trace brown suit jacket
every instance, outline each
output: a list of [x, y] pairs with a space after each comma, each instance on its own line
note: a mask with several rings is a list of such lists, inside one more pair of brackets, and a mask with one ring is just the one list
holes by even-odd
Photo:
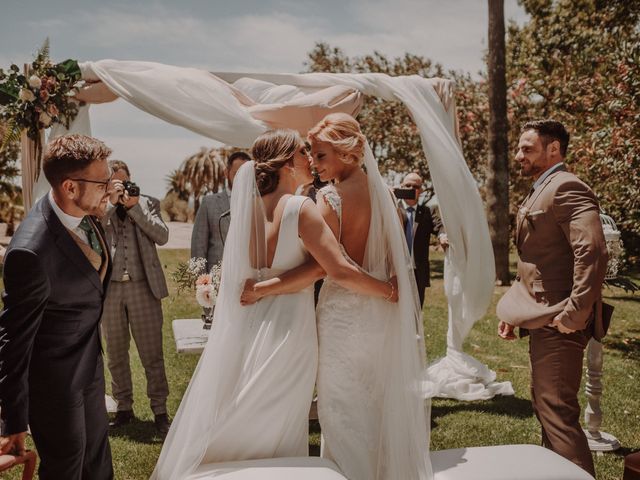
[[608, 257], [597, 200], [591, 189], [573, 174], [561, 169], [551, 174], [525, 200], [519, 209], [517, 217], [516, 242], [519, 256], [516, 281], [499, 301], [497, 308], [497, 317], [509, 324], [529, 329], [540, 328], [550, 324], [556, 315], [561, 314], [563, 325], [574, 330], [581, 330], [592, 326], [595, 338], [604, 336], [601, 299], [601, 290], [605, 275]]

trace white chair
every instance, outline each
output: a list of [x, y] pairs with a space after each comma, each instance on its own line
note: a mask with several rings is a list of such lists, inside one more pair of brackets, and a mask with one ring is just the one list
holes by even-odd
[[434, 474], [434, 480], [593, 480], [593, 477], [570, 461], [546, 448], [534, 445], [506, 445], [502, 446], [478, 447], [444, 450], [431, 452], [431, 457]]
[[188, 480], [218, 479], [223, 480], [346, 480], [334, 463], [328, 460], [316, 457], [292, 457], [288, 458], [278, 458], [229, 462], [205, 465], [198, 468], [195, 473], [188, 477]]
[[[589, 474], [568, 460], [545, 448], [534, 445], [506, 445], [498, 446], [466, 448], [445, 450], [430, 452], [434, 473], [434, 480], [595, 480]], [[188, 480], [207, 480], [211, 479], [232, 480], [346, 480], [334, 463], [328, 460], [315, 457], [296, 457], [228, 462], [201, 466]]]

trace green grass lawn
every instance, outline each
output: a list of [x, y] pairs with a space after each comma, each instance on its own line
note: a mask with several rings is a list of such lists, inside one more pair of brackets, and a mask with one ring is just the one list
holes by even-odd
[[[465, 344], [465, 351], [495, 370], [499, 379], [512, 381], [516, 393], [515, 397], [497, 397], [489, 401], [466, 402], [437, 399], [433, 402], [431, 449], [436, 450], [472, 446], [520, 443], [540, 444], [539, 426], [533, 415], [529, 395], [528, 344], [526, 340], [507, 342], [499, 339], [496, 334], [495, 303], [507, 288], [496, 287], [493, 304], [486, 316], [476, 324]], [[622, 475], [622, 455], [640, 449], [640, 296], [626, 294], [620, 289], [605, 289], [605, 297], [617, 308], [609, 334], [605, 340], [604, 392], [602, 406], [604, 413], [603, 430], [616, 435], [623, 447], [619, 452], [594, 455], [598, 477], [602, 480], [619, 480]], [[143, 371], [133, 343], [131, 352], [135, 391], [135, 413], [140, 420], [111, 434], [111, 442], [116, 480], [148, 479], [161, 449], [161, 441], [155, 434], [152, 414], [145, 394], [146, 384]], [[178, 318], [192, 318], [199, 315], [200, 309], [190, 295], [177, 296], [175, 287], [169, 279], [170, 296], [163, 301], [165, 359], [170, 388], [169, 409], [171, 414], [175, 413], [197, 361], [197, 356], [177, 355], [171, 329], [171, 320]], [[428, 360], [434, 360], [445, 353], [447, 324], [446, 305], [442, 282], [442, 255], [435, 254], [432, 264], [434, 272], [433, 286], [428, 290], [424, 316]], [[160, 256], [166, 272], [172, 272], [179, 261], [188, 259], [188, 250], [160, 250]], [[320, 437], [317, 432], [311, 435], [310, 442], [316, 448]], [[11, 480], [20, 479], [16, 472], [5, 476]]]

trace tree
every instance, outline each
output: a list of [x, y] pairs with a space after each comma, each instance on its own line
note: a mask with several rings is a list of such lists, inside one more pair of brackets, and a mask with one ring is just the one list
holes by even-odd
[[220, 149], [215, 148], [207, 149], [203, 147], [200, 151], [184, 160], [179, 169], [179, 175], [174, 175], [172, 179], [176, 184], [172, 189], [177, 192], [186, 192], [194, 197], [194, 209], [196, 213], [199, 207], [200, 197], [210, 192], [217, 192], [219, 188], [224, 182], [225, 164], [221, 156]]
[[[14, 182], [20, 173], [17, 161], [19, 156], [20, 148], [19, 141], [10, 141], [0, 153], [0, 222], [11, 223], [19, 218], [23, 212], [22, 208], [17, 204], [21, 203], [21, 188]], [[6, 125], [0, 121], [0, 138], [4, 138], [6, 129]]]
[[[640, 255], [640, 136], [637, 131], [640, 114], [640, 2], [628, 2], [620, 0], [523, 0], [522, 4], [532, 19], [521, 27], [510, 24], [507, 47], [508, 82], [511, 86], [509, 102], [511, 122], [518, 125], [531, 118], [553, 117], [565, 123], [572, 134], [567, 161], [568, 166], [595, 190], [603, 210], [614, 218], [620, 230], [631, 263], [635, 263]], [[527, 188], [517, 176], [511, 183], [512, 195], [522, 198]], [[510, 144], [515, 148], [518, 130], [513, 130]]]
[[495, 258], [497, 279], [503, 285], [510, 284], [509, 259], [509, 189], [508, 152], [508, 133], [506, 84], [504, 5], [503, 0], [488, 0], [489, 14], [488, 36], [489, 42], [488, 63], [488, 84], [489, 118], [488, 141], [489, 147], [486, 196], [489, 226]]
[[[378, 161], [382, 173], [390, 170], [401, 171], [415, 171], [423, 177], [429, 194], [433, 194], [428, 167], [417, 128], [405, 106], [400, 101], [390, 101], [367, 97], [358, 118], [362, 129]], [[463, 103], [476, 104], [478, 97], [473, 94], [478, 88], [469, 75], [451, 71], [446, 73], [440, 64], [435, 64], [429, 59], [408, 53], [401, 57], [390, 59], [378, 52], [363, 56], [348, 58], [339, 47], [332, 47], [325, 43], [317, 43], [314, 49], [309, 53], [305, 65], [307, 72], [356, 73], [384, 73], [392, 76], [417, 74], [427, 78], [432, 77], [453, 78], [465, 98]], [[467, 120], [461, 119], [461, 130], [463, 148], [478, 141], [477, 136], [482, 134], [475, 126], [469, 127]], [[473, 155], [469, 161], [470, 165], [480, 168], [480, 157]], [[472, 120], [481, 122], [486, 121], [472, 114]]]

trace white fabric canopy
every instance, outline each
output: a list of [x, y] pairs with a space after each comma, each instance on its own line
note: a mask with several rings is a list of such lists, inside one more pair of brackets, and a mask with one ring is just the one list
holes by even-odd
[[[228, 145], [248, 148], [259, 134], [270, 128], [289, 127], [304, 133], [329, 112], [340, 111], [356, 115], [360, 108], [363, 94], [389, 100], [400, 100], [409, 110], [418, 128], [439, 202], [441, 215], [450, 243], [445, 264], [445, 286], [449, 307], [448, 356], [429, 369], [431, 396], [445, 396], [467, 400], [492, 397], [495, 393], [513, 394], [510, 384], [494, 384], [495, 373], [462, 351], [463, 342], [475, 322], [485, 314], [491, 299], [495, 281], [494, 258], [484, 208], [475, 182], [465, 162], [457, 136], [453, 82], [440, 79], [426, 79], [417, 75], [393, 77], [383, 74], [259, 74], [215, 73], [148, 62], [103, 60], [81, 64], [83, 78], [91, 82], [102, 82], [87, 90], [83, 99], [98, 103], [120, 97], [150, 114]], [[88, 116], [79, 116], [70, 129], [79, 130], [78, 122], [88, 122]]]

